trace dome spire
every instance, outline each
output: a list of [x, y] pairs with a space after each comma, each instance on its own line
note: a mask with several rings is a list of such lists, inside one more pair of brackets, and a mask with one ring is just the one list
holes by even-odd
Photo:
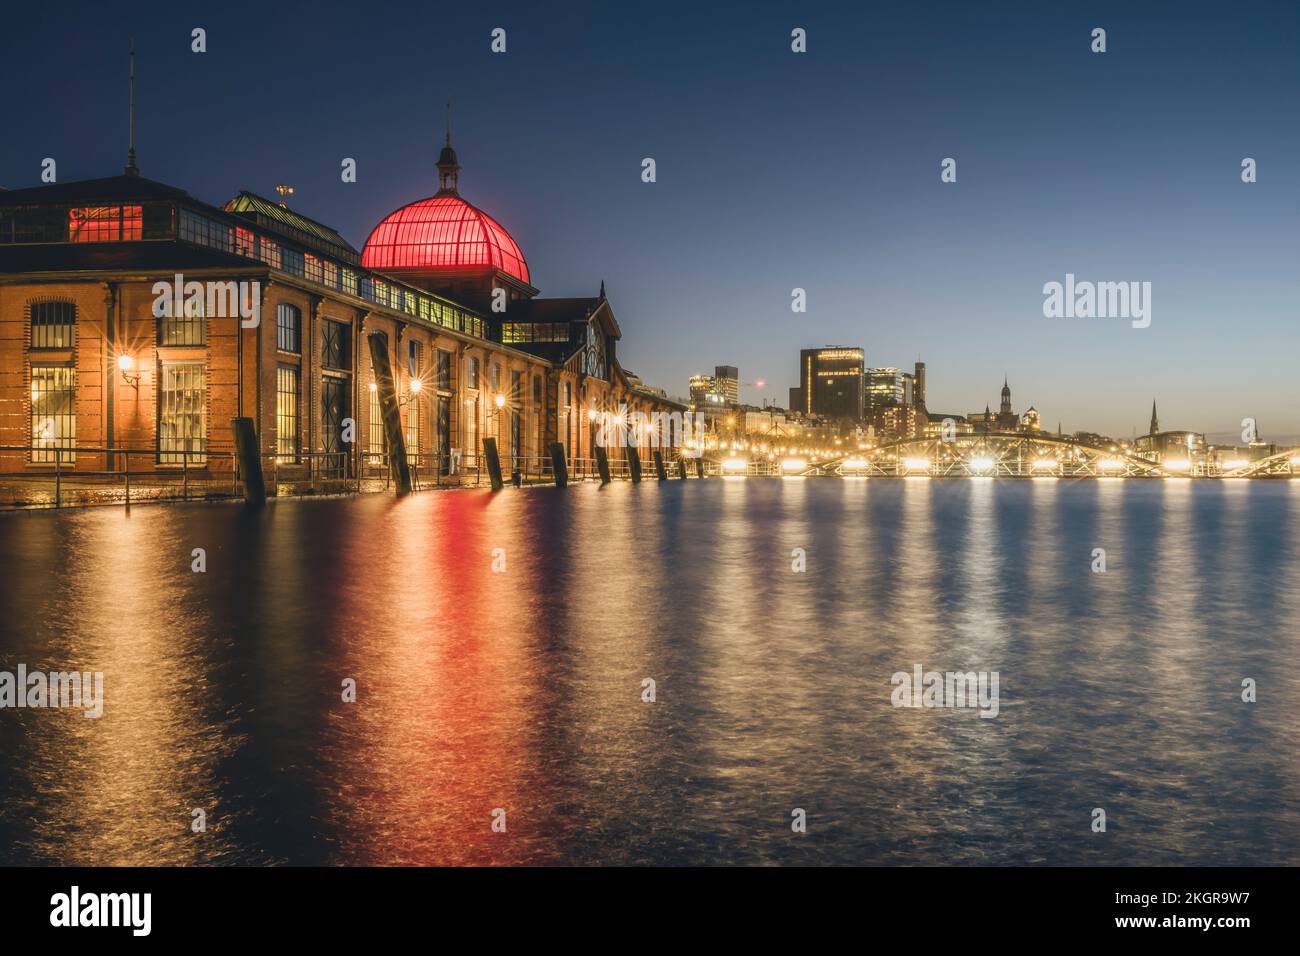
[[438, 196], [458, 196], [457, 186], [460, 167], [456, 154], [451, 144], [451, 103], [450, 98], [447, 103], [446, 135], [445, 144], [439, 155], [437, 166], [439, 173], [439, 189]]

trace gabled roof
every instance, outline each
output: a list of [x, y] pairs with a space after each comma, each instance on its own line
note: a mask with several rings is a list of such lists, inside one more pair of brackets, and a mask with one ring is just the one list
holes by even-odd
[[318, 247], [322, 251], [354, 263], [360, 262], [360, 253], [335, 230], [277, 203], [246, 190], [241, 190], [239, 194], [225, 205], [225, 211], [248, 218], [269, 229]]

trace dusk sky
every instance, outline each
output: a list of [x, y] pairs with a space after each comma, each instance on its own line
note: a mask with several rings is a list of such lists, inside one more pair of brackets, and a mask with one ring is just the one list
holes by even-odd
[[[929, 410], [962, 414], [996, 403], [1005, 373], [1018, 411], [1034, 404], [1048, 428], [1103, 430], [1120, 438], [1145, 429], [1154, 396], [1164, 425], [1234, 435], [1243, 416], [1256, 416], [1265, 441], [1300, 435], [1296, 378], [1300, 292], [1300, 8], [1294, 3], [1021, 3], [996, 4], [667, 4], [294, 4], [292, 13], [243, 4], [11, 6], [0, 42], [6, 139], [0, 154], [0, 186], [38, 186], [42, 158], [56, 158], [60, 182], [118, 174], [125, 161], [127, 42], [135, 36], [139, 69], [137, 148], [141, 173], [220, 205], [243, 187], [271, 197], [278, 182], [294, 185], [293, 208], [333, 226], [359, 248], [375, 223], [401, 204], [434, 193], [446, 98], [451, 98], [462, 195], [500, 221], [519, 242], [543, 296], [594, 295], [603, 278], [624, 332], [619, 358], [648, 381], [684, 396], [688, 376], [723, 363], [740, 367], [747, 402], [786, 401], [801, 347], [860, 344], [871, 366], [928, 362]], [[1042, 286], [1070, 274], [1091, 281], [1150, 281], [1152, 325], [1135, 330], [1126, 319], [1045, 319]], [[357, 158], [358, 183], [340, 182], [342, 158]], [[807, 29], [808, 53], [791, 53], [791, 28]], [[808, 313], [791, 313], [791, 288], [807, 289]], [[208, 53], [191, 53], [191, 28], [206, 28]], [[507, 29], [507, 53], [489, 52], [492, 28]], [[957, 183], [940, 183], [942, 158], [957, 159]], [[1258, 161], [1258, 183], [1241, 183], [1242, 158]], [[1092, 28], [1106, 28], [1108, 52], [1090, 52]], [[642, 158], [656, 159], [658, 182], [641, 182]]]

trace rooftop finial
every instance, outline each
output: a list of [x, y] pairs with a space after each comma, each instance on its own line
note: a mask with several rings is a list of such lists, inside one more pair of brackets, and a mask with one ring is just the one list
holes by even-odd
[[295, 189], [289, 185], [281, 183], [275, 187], [280, 196], [280, 208], [288, 208], [286, 199], [287, 195], [292, 195]]
[[448, 98], [447, 107], [447, 119], [445, 144], [439, 155], [437, 166], [439, 173], [439, 196], [457, 196], [458, 173], [460, 168], [456, 154], [451, 145], [451, 102]]
[[127, 164], [123, 172], [129, 176], [138, 176], [139, 172], [136, 162], [136, 156], [134, 144], [135, 85], [135, 63], [134, 38], [130, 40], [129, 67], [129, 144]]

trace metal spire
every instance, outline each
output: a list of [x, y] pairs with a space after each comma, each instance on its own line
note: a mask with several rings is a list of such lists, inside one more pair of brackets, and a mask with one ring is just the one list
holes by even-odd
[[135, 62], [134, 39], [130, 40], [129, 69], [129, 144], [127, 164], [124, 170], [125, 175], [132, 176], [138, 176], [139, 172], [136, 162], [136, 155], [134, 143], [135, 91]]

